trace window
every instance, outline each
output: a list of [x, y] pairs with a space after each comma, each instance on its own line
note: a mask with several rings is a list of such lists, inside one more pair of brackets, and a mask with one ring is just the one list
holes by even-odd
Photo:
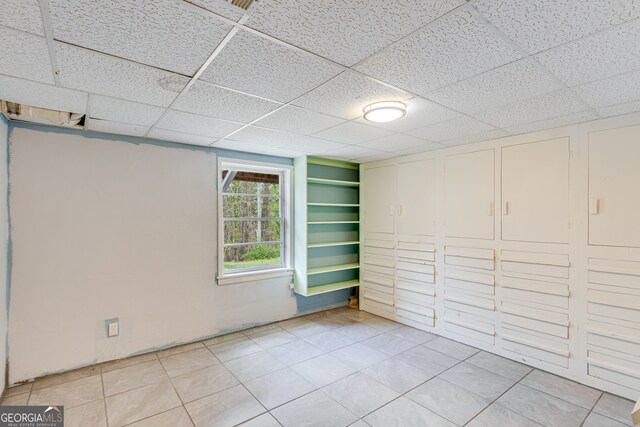
[[222, 277], [243, 273], [253, 273], [290, 268], [290, 194], [290, 175], [291, 167], [286, 166], [253, 162], [244, 162], [219, 159], [219, 236], [221, 260], [219, 267]]

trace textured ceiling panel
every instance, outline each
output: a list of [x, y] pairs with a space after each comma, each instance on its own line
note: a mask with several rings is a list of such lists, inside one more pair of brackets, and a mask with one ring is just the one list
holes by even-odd
[[148, 137], [163, 140], [180, 143], [203, 146], [207, 146], [215, 142], [217, 138], [214, 138], [186, 133], [177, 132], [169, 130], [155, 128], [150, 130]]
[[352, 145], [341, 149], [333, 151], [330, 155], [330, 157], [335, 158], [347, 160], [353, 160], [365, 158], [369, 158], [373, 156], [379, 156], [384, 157], [389, 156], [390, 153], [363, 147], [356, 145]]
[[411, 148], [396, 150], [394, 152], [395, 154], [405, 156], [403, 155], [408, 155], [426, 152], [440, 149], [446, 147], [445, 145], [438, 143], [427, 143], [421, 146], [416, 146]]
[[593, 35], [539, 54], [535, 57], [548, 69], [568, 86], [573, 86], [611, 76], [640, 68], [640, 20]]
[[300, 153], [290, 149], [284, 149], [260, 143], [246, 142], [222, 139], [224, 140], [217, 141], [212, 147], [217, 148], [246, 152], [285, 157], [297, 157], [305, 154], [300, 152]]
[[183, 2], [171, 0], [115, 0], [111, 1], [89, 0], [50, 0], [52, 25], [56, 39], [152, 66], [187, 75], [193, 75], [211, 54], [231, 28], [230, 24], [225, 23], [210, 13], [198, 9]]
[[479, 113], [474, 115], [479, 119], [501, 128], [506, 128], [521, 124], [545, 120], [587, 110], [588, 108], [581, 102], [569, 90], [563, 90], [552, 93], [546, 94], [532, 98], [522, 102], [518, 102]]
[[460, 137], [448, 140], [442, 141], [442, 144], [449, 146], [453, 146], [462, 145], [479, 142], [486, 141], [503, 137], [509, 135], [509, 133], [504, 131], [505, 130], [498, 129], [493, 130], [476, 134]]
[[188, 82], [187, 78], [178, 75], [80, 48], [56, 42], [56, 54], [60, 71], [60, 81], [63, 86], [103, 95], [126, 99], [138, 102], [167, 107]]
[[474, 0], [473, 5], [493, 23], [531, 54], [586, 36], [618, 24], [640, 17], [640, 3], [636, 0], [617, 0], [613, 1], [599, 0], [586, 0], [582, 1], [570, 0]]
[[[237, 22], [243, 15], [239, 9], [229, 4], [223, 0], [184, 0], [185, 2], [190, 3], [214, 13], [220, 15]], [[247, 12], [250, 13], [254, 9], [252, 8]]]
[[174, 108], [180, 110], [243, 123], [248, 123], [279, 107], [280, 104], [259, 98], [220, 88], [209, 83], [198, 81], [190, 88], [188, 92], [175, 103]]
[[316, 155], [332, 153], [337, 150], [347, 147], [347, 145], [325, 140], [308, 137], [301, 140], [297, 140], [294, 142], [285, 142], [280, 148], [293, 150], [309, 155]]
[[558, 90], [564, 87], [550, 77], [540, 66], [530, 59], [514, 62], [443, 88], [429, 94], [430, 99], [459, 111], [470, 113], [493, 108], [529, 98], [541, 94]]
[[309, 154], [316, 154], [329, 152], [329, 151], [344, 147], [344, 145], [329, 141], [313, 138], [308, 136], [295, 134], [251, 126], [243, 129], [227, 138], [236, 141], [259, 144], [288, 149]]
[[411, 97], [410, 93], [391, 88], [352, 71], [346, 71], [330, 81], [320, 86], [298, 100], [294, 104], [320, 112], [350, 120], [362, 115], [362, 108], [373, 102], [387, 100], [403, 100]]
[[380, 153], [368, 156], [361, 157], [353, 159], [352, 160], [353, 162], [360, 163], [364, 163], [378, 161], [392, 158], [397, 157], [397, 155], [393, 153], [385, 152], [380, 152]]
[[635, 71], [596, 81], [579, 86], [575, 88], [576, 93], [590, 105], [595, 108], [597, 108], [625, 103], [640, 100], [640, 70]]
[[490, 131], [496, 128], [469, 117], [463, 116], [458, 118], [438, 123], [421, 128], [413, 130], [408, 133], [419, 138], [422, 138], [430, 141], [439, 142]]
[[85, 93], [73, 90], [11, 77], [0, 75], [0, 99], [17, 103], [55, 110], [79, 113], [85, 113], [87, 106], [87, 94]]
[[604, 117], [608, 117], [632, 113], [640, 111], [640, 101], [634, 101], [626, 103], [610, 106], [608, 107], [598, 108], [597, 111], [600, 115]]
[[384, 137], [359, 144], [359, 146], [387, 152], [395, 152], [403, 150], [410, 149], [417, 147], [422, 147], [430, 145], [431, 143], [419, 138], [402, 134], [395, 134]]
[[256, 126], [264, 127], [277, 130], [308, 135], [336, 125], [345, 121], [335, 117], [329, 116], [293, 106], [287, 106], [256, 122]]
[[579, 123], [597, 119], [598, 117], [593, 111], [585, 111], [583, 112], [575, 113], [564, 116], [546, 120], [518, 125], [505, 129], [512, 134], [520, 134], [566, 126]]
[[149, 127], [116, 122], [93, 119], [88, 121], [86, 128], [89, 130], [124, 135], [135, 136], [144, 136], [149, 129]]
[[468, 11], [464, 10], [447, 15], [433, 24], [398, 43], [392, 48], [372, 57], [354, 68], [381, 80], [418, 94], [424, 95], [436, 89], [494, 68], [521, 58], [521, 54], [487, 28]]
[[460, 113], [449, 109], [419, 97], [417, 97], [404, 101], [407, 107], [407, 112], [405, 116], [397, 120], [384, 123], [377, 123], [368, 121], [361, 117], [355, 121], [360, 123], [367, 124], [385, 129], [401, 132], [412, 130], [431, 124], [452, 119], [460, 116]]
[[464, 2], [463, 0], [396, 0], [392, 2], [384, 0], [319, 1], [315, 0], [268, 0], [257, 3], [252, 12], [252, 17], [248, 22], [249, 26], [271, 35], [279, 39], [313, 52], [342, 64], [351, 66], [391, 43], [405, 36]]
[[3, 0], [1, 5], [2, 13], [0, 13], [0, 25], [7, 26], [34, 34], [44, 36], [44, 32], [42, 23], [42, 19], [38, 0]]
[[212, 137], [224, 137], [232, 132], [241, 128], [242, 124], [217, 119], [206, 116], [177, 111], [170, 111], [158, 122], [157, 127], [163, 129]]
[[312, 54], [290, 48], [245, 31], [240, 31], [231, 40], [205, 71], [200, 79], [254, 95], [283, 102], [289, 101], [300, 96], [343, 71], [343, 67], [329, 62]]
[[4, 27], [0, 27], [0, 74], [4, 74], [45, 83], [54, 83], [53, 74], [45, 38]]
[[392, 132], [388, 130], [353, 122], [347, 122], [325, 130], [313, 135], [316, 137], [346, 144], [358, 144], [369, 140], [383, 137], [391, 134]]
[[164, 111], [164, 108], [108, 97], [97, 95], [91, 96], [91, 102], [90, 117], [99, 119], [145, 126], [152, 126], [160, 117]]

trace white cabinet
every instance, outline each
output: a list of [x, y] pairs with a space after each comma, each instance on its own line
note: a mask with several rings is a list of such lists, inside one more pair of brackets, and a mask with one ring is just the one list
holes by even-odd
[[640, 247], [640, 222], [638, 218], [640, 214], [640, 173], [638, 173], [640, 162], [640, 126], [630, 126], [621, 128], [589, 133], [589, 244], [593, 245], [635, 247]]
[[569, 223], [569, 138], [555, 139], [510, 146], [502, 148], [502, 239], [511, 241], [557, 243], [568, 243]]
[[453, 237], [483, 239], [494, 239], [494, 201], [495, 197], [494, 182], [494, 149], [486, 150], [450, 156], [445, 157], [445, 173], [444, 204], [446, 237]]
[[361, 179], [363, 183], [361, 198], [363, 217], [363, 232], [368, 233], [394, 233], [394, 219], [395, 209], [394, 200], [395, 178], [395, 165], [364, 169]]
[[397, 190], [398, 204], [397, 233], [403, 235], [433, 236], [435, 232], [435, 159], [427, 159], [418, 161], [399, 163], [397, 169]]

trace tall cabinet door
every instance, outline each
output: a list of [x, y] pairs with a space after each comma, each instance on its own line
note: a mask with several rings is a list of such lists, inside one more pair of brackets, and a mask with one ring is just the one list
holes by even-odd
[[394, 216], [395, 212], [394, 199], [395, 177], [395, 166], [383, 166], [365, 169], [361, 178], [362, 191], [363, 231], [375, 233], [394, 233]]
[[445, 227], [447, 236], [452, 237], [485, 239], [494, 239], [494, 220], [493, 213], [495, 194], [494, 149], [449, 156], [445, 160], [445, 204], [444, 208], [446, 221]]
[[511, 146], [502, 148], [502, 239], [513, 241], [555, 243], [568, 243], [569, 231], [568, 223], [569, 219], [569, 138], [560, 138]]
[[400, 235], [434, 235], [435, 207], [435, 159], [428, 159], [414, 162], [400, 163], [397, 169], [397, 185], [398, 207], [397, 230]]
[[630, 126], [628, 127], [589, 133], [589, 244], [607, 246], [640, 247], [640, 224], [638, 220], [640, 213], [640, 126]]

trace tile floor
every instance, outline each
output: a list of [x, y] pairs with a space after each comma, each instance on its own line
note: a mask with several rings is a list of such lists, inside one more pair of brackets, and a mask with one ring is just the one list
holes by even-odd
[[7, 390], [2, 405], [65, 404], [66, 426], [135, 427], [230, 426], [240, 424], [244, 426], [455, 426], [629, 426], [632, 402], [462, 344], [362, 312], [344, 307], [122, 360], [102, 364], [44, 378]]

